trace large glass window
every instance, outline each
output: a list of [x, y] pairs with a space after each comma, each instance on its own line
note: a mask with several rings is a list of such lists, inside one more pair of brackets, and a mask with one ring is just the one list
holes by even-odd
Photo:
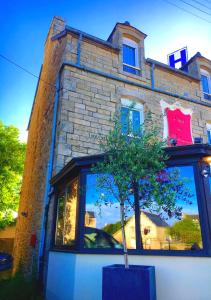
[[[175, 181], [171, 185], [176, 198], [177, 207], [181, 207], [181, 214], [169, 216], [167, 212], [163, 211], [162, 213], [153, 211], [149, 209], [140, 209], [141, 238], [143, 249], [162, 250], [200, 250], [203, 248], [196, 191], [194, 174], [194, 170], [192, 166], [179, 166], [181, 167], [168, 168], [167, 172], [173, 172], [177, 175]], [[107, 194], [107, 190], [99, 190], [97, 182], [97, 178], [100, 174], [88, 174], [86, 178], [86, 193], [85, 216], [84, 248], [101, 248], [122, 249], [122, 238], [120, 216], [120, 209], [118, 201], [112, 196]], [[135, 206], [133, 201], [133, 197], [131, 194], [130, 205], [126, 203], [126, 212], [125, 225], [126, 241], [128, 249], [136, 249], [136, 230], [137, 224], [134, 210]], [[158, 182], [161, 189], [165, 188], [162, 184], [162, 182]], [[115, 188], [111, 181], [115, 193]], [[131, 209], [131, 202], [133, 207]]]
[[[85, 216], [85, 223], [84, 246], [86, 248], [104, 248], [121, 249], [122, 247], [121, 220], [120, 222], [120, 206], [116, 199], [105, 190], [99, 190], [98, 186], [97, 181], [98, 174], [88, 174], [86, 177], [86, 193]], [[136, 247], [135, 226], [135, 218], [133, 210], [127, 210], [125, 221], [127, 225], [128, 223], [126, 234], [127, 245], [130, 250]], [[113, 183], [111, 176], [110, 178], [110, 182], [113, 188], [115, 192], [115, 187]]]
[[76, 222], [77, 202], [78, 180], [76, 179], [70, 183], [62, 193], [61, 192], [58, 198], [57, 211], [56, 233], [55, 236], [55, 245], [64, 245], [73, 246], [75, 245], [76, 235]]
[[[180, 250], [198, 250], [202, 249], [202, 241], [198, 207], [194, 175], [194, 171], [192, 166], [182, 166], [180, 167], [170, 168], [166, 171], [173, 171], [177, 173], [176, 179], [173, 183], [176, 188], [176, 205], [182, 208], [181, 213], [182, 213], [180, 219], [174, 217], [169, 217], [167, 213], [162, 214], [162, 218], [159, 213], [152, 213], [148, 210], [141, 211], [140, 221], [141, 225], [141, 233], [144, 250], [145, 249]], [[160, 183], [162, 189], [162, 181]]]

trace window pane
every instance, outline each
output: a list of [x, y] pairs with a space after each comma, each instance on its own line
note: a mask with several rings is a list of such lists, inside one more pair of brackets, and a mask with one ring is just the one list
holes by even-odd
[[121, 123], [122, 133], [125, 134], [140, 134], [140, 126], [143, 122], [144, 121], [140, 119], [143, 118], [140, 111], [127, 108], [128, 107], [122, 107], [121, 110]]
[[[195, 183], [193, 167], [191, 166], [182, 166], [184, 167], [168, 168], [170, 172], [174, 170], [179, 173], [179, 177], [175, 183], [175, 187], [177, 183], [183, 181], [185, 193], [181, 194], [181, 190], [175, 190], [176, 194], [176, 202], [178, 206], [182, 207], [182, 215], [180, 219], [174, 217], [170, 218], [166, 214], [161, 218], [159, 214], [149, 212], [149, 210], [143, 210], [141, 213], [141, 233], [144, 249], [152, 249], [175, 250], [197, 250], [202, 249], [202, 241], [200, 224]], [[187, 197], [184, 199], [184, 194]]]
[[207, 133], [208, 139], [208, 143], [211, 144], [211, 130], [208, 130]]
[[208, 93], [209, 95], [209, 88], [208, 77], [204, 75], [201, 75], [201, 78], [203, 90], [204, 93]]
[[56, 234], [55, 239], [55, 244], [58, 245], [67, 245], [72, 246], [75, 244], [76, 230], [76, 222], [77, 200], [77, 194], [78, 182], [79, 181], [75, 180], [66, 188], [66, 192], [60, 195], [58, 199], [57, 214]]
[[134, 74], [140, 76], [140, 70], [138, 69], [133, 68], [135, 67], [131, 67], [129, 66], [123, 65], [123, 71], [128, 72], [132, 74]]
[[64, 231], [64, 244], [67, 245], [74, 245], [75, 241], [76, 229], [76, 222], [77, 202], [77, 194], [78, 184], [76, 180], [75, 181], [71, 183], [71, 185], [67, 188], [66, 201], [65, 212]]
[[58, 198], [57, 213], [57, 222], [56, 226], [55, 243], [57, 245], [62, 245], [63, 243], [63, 239], [64, 221], [64, 217], [65, 199], [65, 194], [63, 193], [61, 194], [60, 194]]
[[138, 111], [133, 110], [132, 113], [132, 119], [133, 133], [136, 134], [140, 134], [140, 112]]
[[135, 48], [131, 47], [127, 45], [123, 44], [123, 63], [125, 63], [132, 66], [135, 66]]
[[[104, 248], [121, 249], [122, 246], [121, 224], [120, 219], [120, 206], [116, 199], [110, 194], [105, 190], [99, 190], [97, 183], [97, 177], [101, 175], [93, 174], [87, 174], [86, 193], [85, 221], [84, 248]], [[134, 212], [131, 210], [127, 210], [126, 222], [128, 225], [126, 235], [126, 240], [129, 235], [128, 241], [131, 243], [128, 244], [128, 248], [135, 248], [135, 233]], [[115, 186], [113, 184], [112, 177], [108, 175], [108, 177], [113, 188], [116, 192]]]
[[125, 107], [122, 107], [121, 110], [121, 124], [122, 132], [123, 134], [127, 134], [128, 132], [129, 127], [128, 129], [128, 127], [129, 123], [128, 125], [129, 117], [129, 109]]

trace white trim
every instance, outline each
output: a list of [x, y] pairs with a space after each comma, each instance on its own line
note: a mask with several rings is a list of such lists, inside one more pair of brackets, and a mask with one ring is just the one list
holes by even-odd
[[[189, 115], [191, 116], [191, 120], [190, 121], [192, 121], [192, 118], [193, 110], [188, 108], [183, 108], [179, 102], [175, 102], [174, 104], [170, 104], [161, 99], [160, 103], [163, 117], [163, 139], [167, 139], [168, 137], [168, 124], [167, 117], [165, 112], [166, 108], [169, 108], [171, 110], [180, 109], [185, 115]], [[192, 129], [192, 122], [191, 122], [190, 126], [191, 132], [191, 136], [193, 142]]]
[[138, 67], [137, 67], [124, 63], [122, 64], [125, 66], [127, 66], [136, 70], [142, 70]]

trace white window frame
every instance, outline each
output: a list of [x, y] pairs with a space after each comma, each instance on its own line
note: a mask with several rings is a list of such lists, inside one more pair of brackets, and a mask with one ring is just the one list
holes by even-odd
[[123, 46], [124, 44], [131, 47], [135, 49], [135, 66], [134, 66], [124, 63], [123, 58], [123, 54], [122, 57], [122, 61], [124, 66], [127, 66], [136, 70], [139, 70], [140, 71], [139, 54], [138, 44], [134, 41], [128, 38], [124, 37], [123, 38]]
[[[132, 111], [135, 110], [140, 112], [140, 126], [143, 125], [144, 121], [144, 105], [142, 103], [138, 103], [134, 101], [124, 98], [121, 98], [121, 107], [130, 108], [133, 104], [133, 108], [129, 111], [129, 119], [131, 123], [132, 121]], [[133, 136], [133, 133], [129, 133], [128, 136]]]
[[204, 92], [203, 89], [202, 80], [201, 82], [202, 94], [203, 92], [203, 97], [204, 99], [204, 94], [205, 94], [211, 97], [211, 74], [207, 71], [203, 69], [201, 69], [200, 72], [200, 74], [207, 77], [208, 81], [209, 93]]

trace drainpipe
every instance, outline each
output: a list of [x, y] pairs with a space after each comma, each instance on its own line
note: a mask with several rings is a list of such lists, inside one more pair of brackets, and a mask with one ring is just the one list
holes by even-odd
[[41, 226], [40, 239], [38, 257], [38, 263], [37, 267], [38, 269], [39, 279], [43, 279], [44, 265], [45, 240], [47, 224], [47, 220], [49, 204], [51, 187], [50, 180], [52, 177], [53, 166], [54, 156], [54, 150], [56, 135], [57, 114], [58, 108], [59, 97], [60, 89], [60, 85], [61, 71], [60, 71], [57, 78], [56, 83], [56, 94], [54, 106], [53, 117], [51, 133], [51, 138], [50, 153], [47, 168], [45, 187], [44, 202], [43, 201], [42, 215]]
[[151, 87], [153, 90], [155, 86], [154, 75], [155, 64], [153, 63], [152, 62], [151, 69]]

